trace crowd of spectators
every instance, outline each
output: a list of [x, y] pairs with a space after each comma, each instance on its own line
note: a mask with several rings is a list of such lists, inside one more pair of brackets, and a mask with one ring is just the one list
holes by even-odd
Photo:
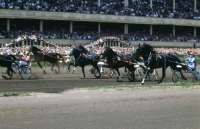
[[[72, 40], [70, 39], [77, 40], [96, 40], [100, 38], [100, 37], [111, 36], [117, 36], [120, 40], [137, 41], [158, 41], [177, 42], [200, 42], [199, 36], [194, 37], [193, 35], [193, 31], [188, 31], [186, 28], [184, 31], [180, 30], [176, 30], [176, 36], [173, 36], [172, 32], [163, 32], [163, 29], [158, 30], [154, 31], [152, 35], [149, 34], [149, 30], [137, 30], [139, 29], [132, 30], [128, 34], [124, 34], [122, 30], [120, 31], [116, 29], [109, 28], [105, 29], [102, 29], [100, 33], [96, 31], [92, 30], [86, 30], [88, 29], [83, 30], [75, 29], [72, 34], [71, 32], [70, 34], [69, 29], [62, 29], [64, 28], [56, 29], [51, 29], [51, 27], [47, 29], [46, 28], [43, 32], [36, 30], [38, 29], [20, 29], [20, 27], [14, 29], [10, 31], [7, 31], [0, 26], [0, 39], [3, 38], [9, 38], [13, 39], [16, 38], [21, 35], [34, 35], [39, 36], [45, 39], [67, 39]], [[199, 35], [199, 33], [196, 34]]]
[[[193, 49], [191, 48], [155, 48], [156, 52], [160, 54], [166, 53], [170, 53], [176, 55], [185, 55], [185, 56], [189, 53], [187, 52], [194, 51], [195, 53], [195, 55], [200, 55], [200, 48]], [[68, 46], [60, 46], [55, 49], [54, 47], [40, 46], [37, 47], [45, 53], [51, 53], [55, 52], [59, 53], [63, 55], [68, 55], [70, 50], [70, 47]], [[23, 53], [27, 50], [29, 50], [29, 47], [24, 46], [22, 47], [18, 47], [12, 48], [8, 47], [0, 48], [0, 52], [1, 54], [5, 54], [19, 55], [23, 55]], [[114, 47], [110, 47], [115, 51], [119, 53], [128, 54], [134, 52], [134, 46], [131, 46], [127, 48], [125, 48], [113, 46]], [[94, 53], [99, 54], [103, 49], [103, 47], [99, 46], [98, 46], [93, 49], [93, 51]]]
[[[194, 48], [196, 49], [190, 48], [165, 48], [161, 47], [163, 48], [154, 48], [155, 51], [160, 54], [164, 54], [170, 53], [176, 55], [186, 55], [189, 53], [187, 52], [193, 51], [196, 53], [194, 54], [200, 56], [200, 48]], [[101, 38], [96, 41], [91, 41], [91, 42], [84, 45], [87, 50], [91, 53], [93, 53], [100, 54], [102, 51], [104, 47], [105, 46], [101, 43], [104, 43], [104, 38], [113, 40], [118, 41], [120, 41], [120, 39], [115, 37], [104, 37], [102, 38]], [[69, 55], [70, 50], [70, 46], [61, 46], [54, 44], [52, 45], [43, 46], [39, 45], [37, 47], [44, 53], [59, 53], [62, 55]], [[4, 46], [0, 48], [0, 54], [3, 55], [7, 54], [16, 55], [23, 55], [23, 53], [27, 50], [29, 50], [29, 46], [24, 45], [26, 46], [16, 47], [18, 46], [12, 47], [8, 46]], [[134, 53], [136, 47], [126, 42], [123, 42], [123, 41], [119, 43], [124, 45], [109, 46], [113, 49], [113, 50], [119, 54], [130, 54]], [[123, 46], [125, 47], [122, 47]]]
[[[40, 0], [0, 0], [0, 8], [5, 9], [15, 9], [26, 10], [45, 11], [66, 12], [89, 13], [107, 14], [116, 15], [128, 15], [137, 16], [160, 17], [181, 18], [188, 19], [186, 18], [193, 19], [200, 19], [200, 14], [198, 10], [200, 8], [200, 2], [197, 1], [197, 10], [194, 12], [194, 2], [189, 0], [176, 0], [175, 10], [171, 9], [173, 5], [172, 0], [153, 0], [153, 5], [151, 9], [149, 0], [129, 0], [129, 6], [125, 7], [124, 5], [124, 1], [120, 0], [115, 1], [101, 0], [101, 4], [102, 5], [98, 6], [98, 0]], [[36, 35], [44, 38], [45, 39], [68, 39], [95, 40], [101, 37], [106, 36], [117, 36], [120, 40], [137, 41], [160, 41], [183, 42], [199, 42], [200, 40], [198, 36], [196, 37], [193, 36], [193, 32], [185, 32], [176, 30], [176, 36], [173, 36], [172, 33], [168, 33], [159, 31], [150, 35], [149, 31], [144, 32], [143, 30], [131, 30], [129, 34], [126, 34], [122, 31], [118, 31], [111, 29], [102, 29], [100, 34], [96, 31], [90, 30], [81, 30], [77, 29], [73, 30], [73, 33], [70, 33], [68, 29], [63, 28], [55, 29], [50, 28], [46, 29], [42, 32], [35, 28], [28, 25], [26, 29], [21, 29], [22, 27], [15, 28], [8, 31], [3, 27], [0, 26], [0, 38], [16, 38], [20, 35]]]
[[45, 39], [62, 39], [85, 40], [95, 40], [105, 36], [117, 36], [120, 40], [137, 41], [158, 41], [177, 42], [200, 42], [200, 40], [198, 36], [194, 37], [193, 34], [193, 32], [181, 31], [176, 31], [176, 36], [173, 36], [172, 33], [169, 33], [160, 31], [156, 32], [151, 35], [149, 33], [151, 32], [147, 31], [145, 32], [142, 30], [132, 30], [129, 34], [125, 34], [122, 32], [111, 29], [105, 29], [101, 31], [101, 33], [96, 32], [94, 31], [90, 31], [76, 30], [71, 33], [67, 29], [53, 30], [46, 30], [42, 32], [40, 31], [27, 29], [23, 30], [19, 30], [7, 31], [5, 29], [1, 29], [0, 27], [0, 38], [9, 38], [13, 39], [16, 38], [21, 35], [36, 35], [41, 37]]
[[151, 0], [153, 1], [152, 5], [153, 5], [151, 9], [150, 4], [150, 0], [129, 0], [129, 4], [128, 6], [124, 6], [124, 1], [120, 0], [113, 1], [105, 0], [101, 0], [101, 3], [99, 7], [98, 4], [98, 0], [44, 0], [15, 0], [17, 1], [11, 0], [0, 0], [0, 8], [3, 9], [29, 10], [40, 11], [66, 12], [88, 13], [99, 14], [121, 15], [139, 16], [156, 17], [167, 18], [165, 17], [172, 18], [177, 18], [196, 19], [200, 19], [199, 6], [200, 8], [200, 2], [197, 1], [197, 10], [194, 11], [194, 2], [190, 0], [176, 0], [175, 8], [173, 11], [173, 5], [172, 0]]

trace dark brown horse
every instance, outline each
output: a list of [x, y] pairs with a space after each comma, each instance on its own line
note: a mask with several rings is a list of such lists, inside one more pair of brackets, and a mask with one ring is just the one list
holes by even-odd
[[143, 79], [141, 83], [143, 85], [146, 78], [151, 71], [151, 70], [159, 68], [162, 68], [162, 76], [158, 83], [162, 83], [163, 80], [165, 76], [167, 67], [170, 67], [173, 71], [176, 70], [180, 72], [181, 74], [182, 79], [187, 80], [180, 69], [176, 67], [177, 63], [181, 63], [181, 60], [177, 57], [175, 55], [169, 54], [157, 54], [153, 47], [151, 45], [144, 43], [141, 45], [139, 44], [135, 52], [135, 57], [137, 60], [138, 56], [142, 56], [144, 60], [146, 69], [146, 74], [145, 74]]
[[9, 77], [9, 78], [3, 75], [1, 76], [5, 79], [12, 79], [13, 72], [14, 72], [12, 68], [12, 63], [15, 63], [16, 59], [17, 58], [13, 55], [0, 55], [0, 66], [3, 67], [7, 67], [7, 68], [6, 72]]
[[99, 68], [97, 65], [98, 62], [100, 58], [98, 55], [94, 55], [90, 54], [88, 50], [86, 50], [86, 48], [84, 46], [80, 45], [78, 46], [71, 46], [70, 50], [70, 54], [68, 55], [73, 56], [74, 56], [75, 60], [75, 67], [78, 66], [80, 66], [82, 69], [83, 76], [82, 79], [85, 79], [85, 72], [84, 67], [87, 65], [92, 65], [96, 70], [97, 68], [98, 74], [98, 75], [94, 77], [98, 78], [102, 77], [101, 76]]
[[116, 70], [118, 74], [118, 80], [116, 81], [122, 81], [122, 79], [120, 75], [119, 68], [125, 67], [128, 68], [128, 76], [130, 81], [134, 81], [135, 79], [134, 70], [135, 72], [134, 63], [135, 62], [133, 57], [129, 55], [124, 54], [122, 55], [123, 54], [118, 54], [115, 52], [109, 47], [105, 47], [102, 53], [101, 54], [101, 58], [106, 59], [106, 66], [107, 68], [111, 68]]
[[32, 51], [34, 57], [34, 61], [37, 62], [38, 66], [42, 69], [44, 73], [46, 73], [41, 64], [39, 63], [42, 61], [47, 61], [51, 63], [52, 65], [51, 69], [53, 72], [53, 67], [56, 65], [58, 67], [58, 71], [55, 72], [58, 73], [60, 72], [59, 61], [60, 60], [62, 60], [62, 55], [61, 55], [57, 53], [43, 53], [41, 50], [34, 46], [31, 46], [30, 49], [30, 51]]

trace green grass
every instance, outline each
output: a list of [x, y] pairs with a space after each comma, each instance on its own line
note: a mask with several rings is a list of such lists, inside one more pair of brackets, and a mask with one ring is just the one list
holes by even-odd
[[[132, 84], [126, 85], [128, 84], [121, 85], [105, 86], [106, 87], [98, 86], [90, 87], [76, 88], [72, 90], [101, 90], [105, 91], [109, 89], [114, 89], [118, 91], [121, 91], [127, 88], [132, 89], [143, 88], [147, 88], [151, 89], [155, 87], [157, 88], [160, 87], [160, 88], [178, 86], [181, 87], [186, 87], [184, 88], [195, 86], [199, 86], [200, 88], [200, 82], [193, 83], [189, 82], [180, 82], [176, 83], [171, 82], [167, 83], [156, 84], [146, 85], [136, 84]], [[65, 92], [66, 92], [71, 90], [65, 90]]]
[[[176, 83], [170, 82], [169, 83], [155, 84], [148, 85], [132, 84], [115, 85], [111, 86], [95, 86], [91, 87], [75, 88], [70, 90], [66, 90], [63, 92], [68, 92], [74, 90], [101, 90], [105, 92], [106, 92], [110, 89], [113, 89], [117, 91], [122, 91], [126, 89], [134, 90], [137, 89], [142, 88], [146, 88], [147, 90], [150, 89], [160, 89], [168, 87], [179, 87], [186, 88], [195, 86], [199, 86], [200, 89], [200, 82], [193, 83], [189, 82], [180, 82]], [[0, 92], [0, 97], [4, 97], [19, 96], [29, 96], [32, 94], [29, 92]]]
[[30, 93], [26, 92], [0, 92], [0, 97], [5, 97], [18, 96], [30, 96]]

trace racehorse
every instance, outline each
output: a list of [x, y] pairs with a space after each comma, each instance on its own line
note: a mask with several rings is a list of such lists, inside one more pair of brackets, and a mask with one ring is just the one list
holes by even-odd
[[117, 81], [122, 81], [122, 79], [120, 75], [119, 68], [126, 67], [124, 68], [128, 68], [129, 72], [128, 74], [129, 78], [130, 81], [134, 81], [135, 79], [134, 70], [135, 72], [134, 63], [134, 58], [131, 57], [133, 56], [126, 55], [122, 55], [118, 54], [115, 52], [109, 47], [104, 47], [104, 49], [102, 53], [100, 54], [101, 56], [101, 58], [106, 59], [106, 67], [109, 68], [115, 69], [117, 71], [118, 77]]
[[176, 56], [169, 53], [170, 54], [157, 54], [157, 52], [152, 49], [154, 48], [150, 45], [145, 43], [144, 42], [141, 46], [140, 43], [136, 49], [135, 54], [134, 53], [136, 60], [139, 56], [143, 56], [142, 57], [145, 63], [145, 66], [141, 66], [146, 69], [146, 72], [142, 81], [141, 84], [144, 84], [144, 82], [146, 78], [153, 69], [162, 68], [162, 76], [158, 83], [162, 83], [163, 80], [165, 76], [167, 67], [169, 67], [173, 70], [177, 70], [180, 71], [182, 79], [187, 80], [180, 69], [176, 67], [177, 63], [181, 63], [181, 60], [177, 57]]
[[5, 77], [7, 76], [2, 75], [3, 78], [6, 79], [12, 79], [13, 72], [14, 72], [12, 68], [12, 63], [14, 63], [16, 59], [17, 58], [13, 55], [0, 55], [0, 66], [3, 67], [7, 67], [6, 73], [9, 75], [9, 78]]
[[43, 71], [45, 73], [47, 72], [45, 71], [40, 63], [42, 61], [47, 61], [51, 63], [52, 65], [51, 69], [53, 72], [53, 67], [56, 65], [58, 67], [58, 71], [55, 72], [58, 73], [60, 72], [59, 61], [60, 60], [62, 60], [62, 55], [57, 53], [44, 53], [39, 49], [35, 46], [31, 46], [30, 49], [30, 51], [32, 51], [34, 57], [34, 61], [36, 61], [38, 65]]
[[75, 60], [75, 67], [78, 66], [80, 66], [82, 69], [83, 76], [82, 79], [85, 79], [85, 72], [84, 68], [85, 66], [91, 64], [96, 70], [97, 68], [97, 70], [99, 74], [100, 75], [95, 77], [98, 78], [102, 77], [101, 76], [99, 68], [97, 65], [97, 64], [100, 59], [101, 58], [97, 55], [94, 55], [90, 54], [88, 50], [86, 50], [86, 48], [84, 46], [80, 45], [77, 46], [73, 45], [70, 48], [70, 52], [69, 56], [74, 56]]

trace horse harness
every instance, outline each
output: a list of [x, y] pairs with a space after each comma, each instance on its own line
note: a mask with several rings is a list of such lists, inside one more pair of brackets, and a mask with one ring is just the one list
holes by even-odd
[[53, 58], [57, 59], [62, 60], [62, 58], [58, 58], [60, 57], [56, 54], [54, 54], [58, 56], [57, 57], [53, 56], [50, 54], [46, 54], [40, 51], [37, 51], [38, 54], [42, 54], [42, 60], [43, 60], [45, 55], [46, 55]]
[[158, 54], [157, 55], [156, 51], [151, 51], [147, 60], [147, 67], [151, 67], [150, 66], [152, 63], [156, 65], [152, 65], [155, 67], [158, 66], [159, 63], [162, 57]]

